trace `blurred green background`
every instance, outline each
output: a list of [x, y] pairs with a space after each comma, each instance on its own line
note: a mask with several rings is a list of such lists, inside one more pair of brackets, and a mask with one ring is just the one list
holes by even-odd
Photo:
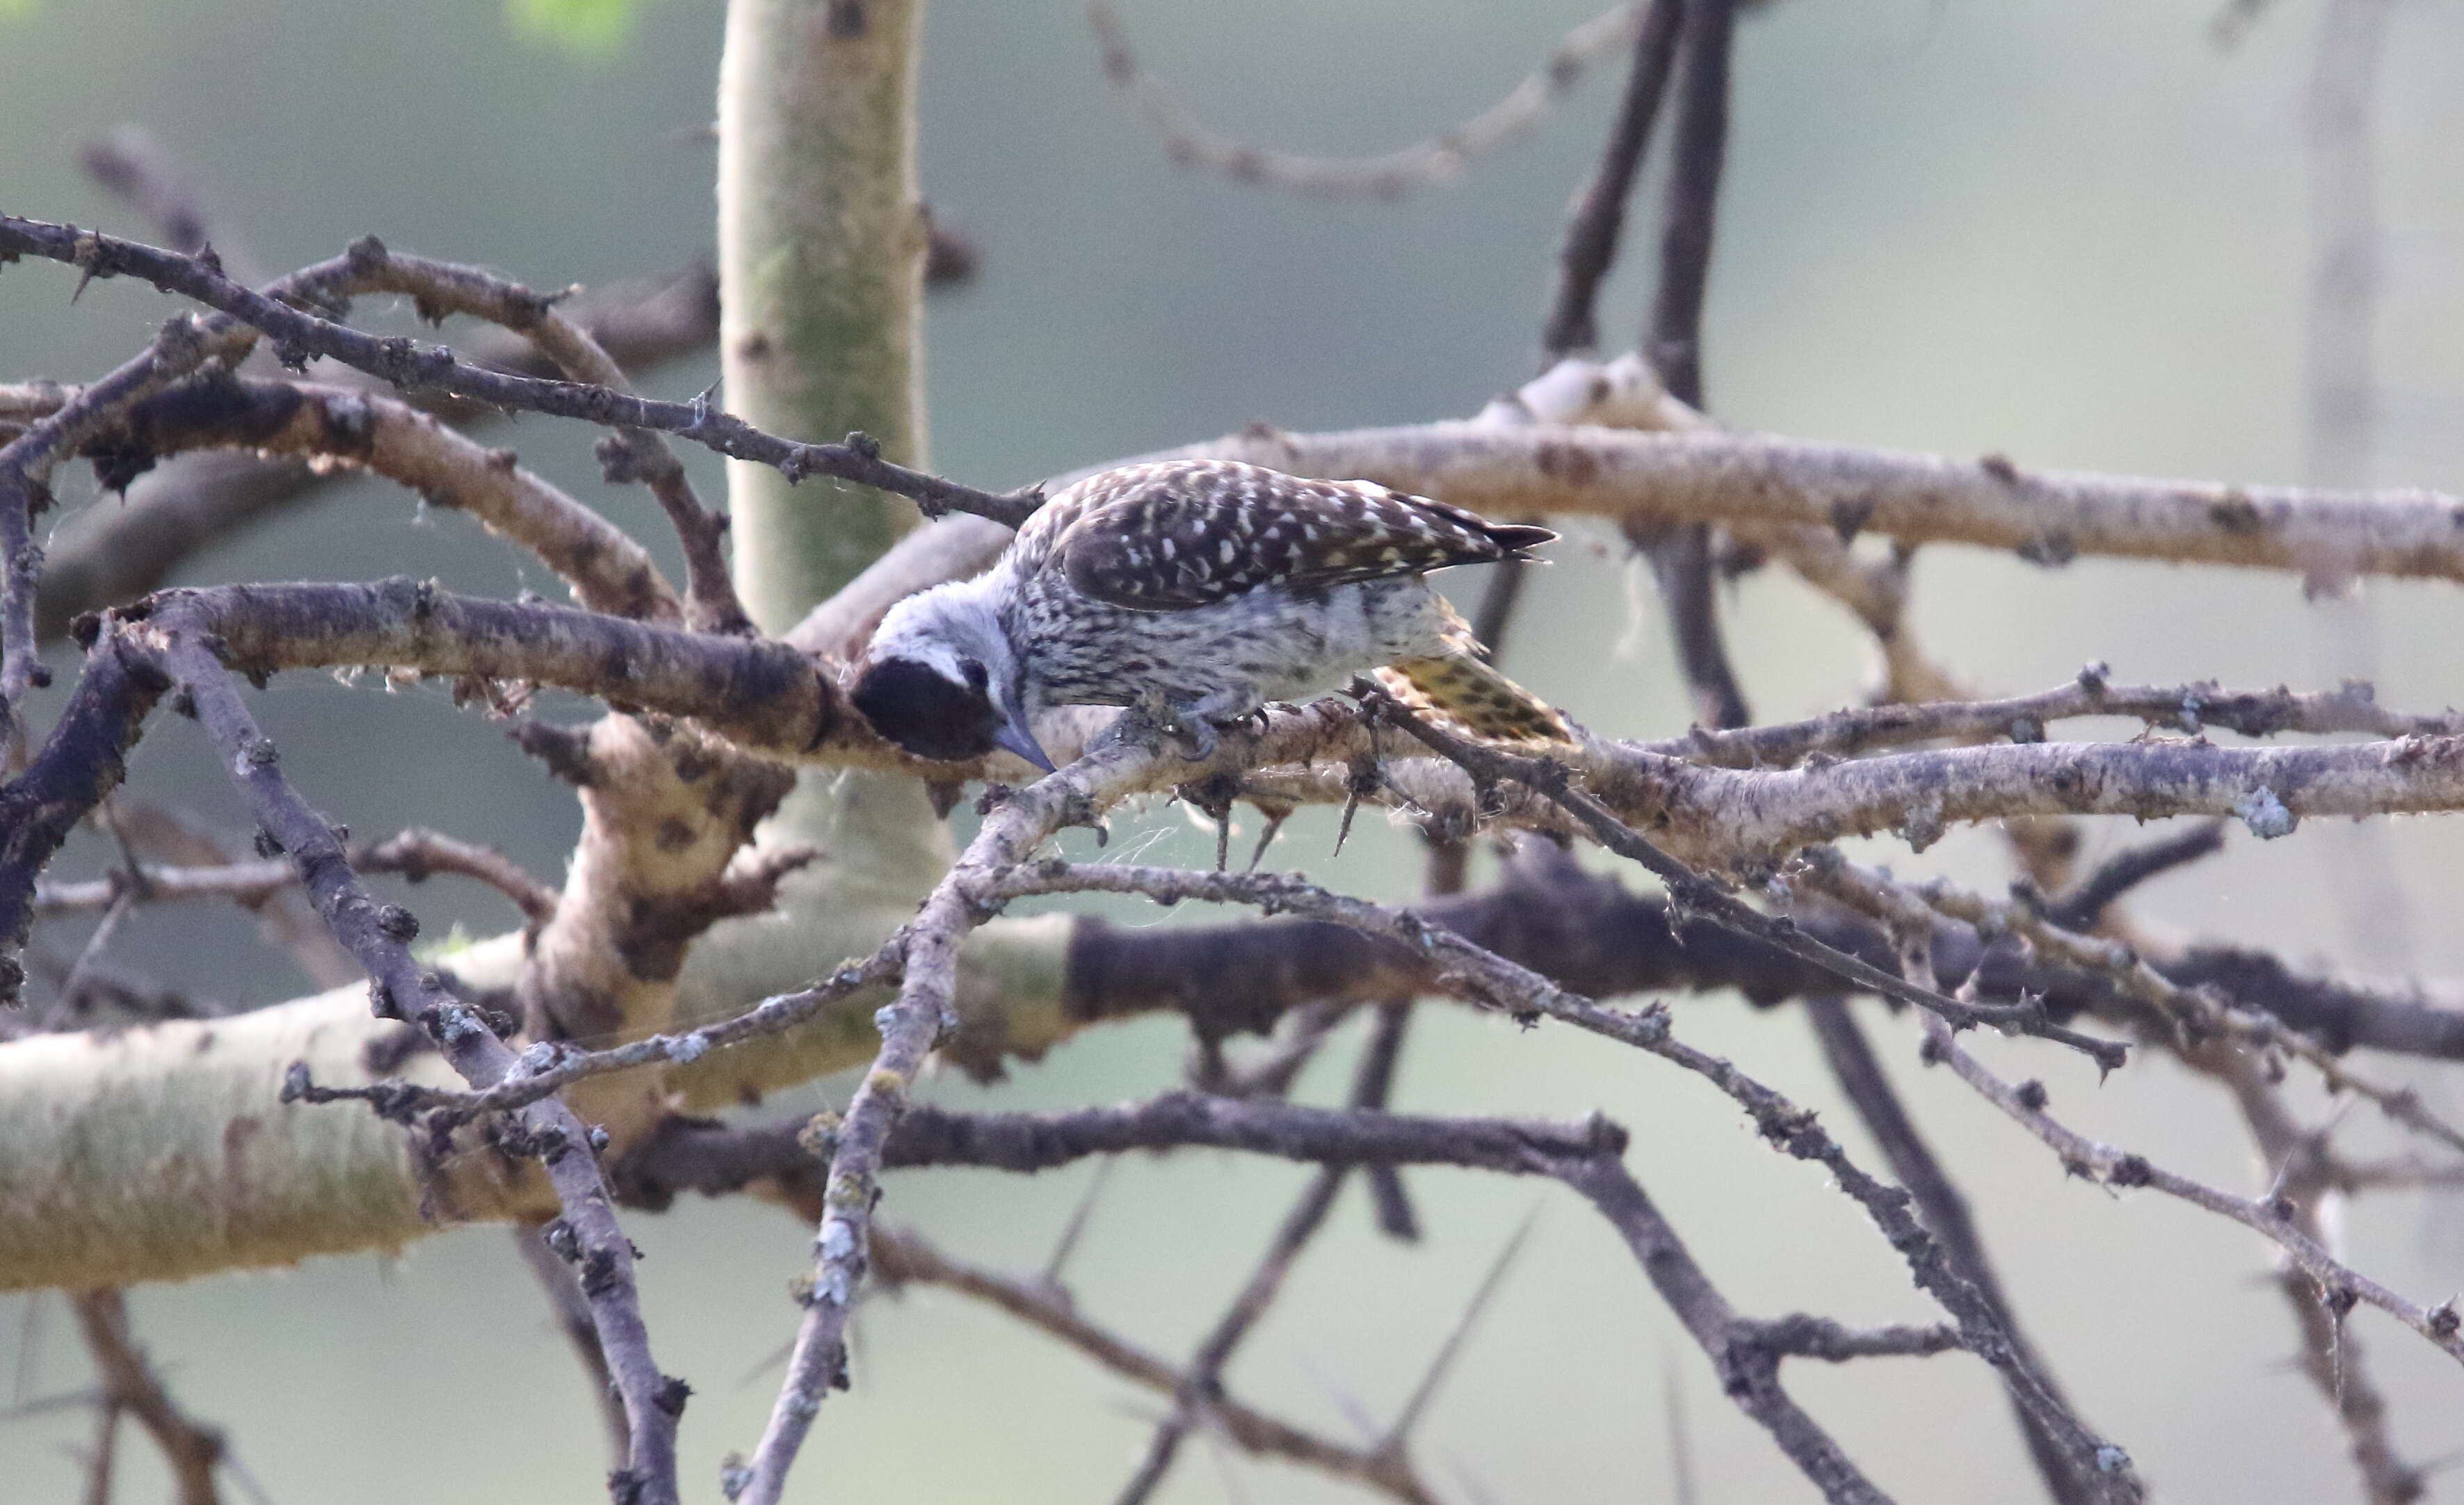
[[[2276, 481], [2300, 476], [2300, 332], [2308, 261], [2301, 104], [2320, 8], [2282, 0], [2231, 51], [2209, 37], [2215, 0], [1785, 0], [1746, 22], [1705, 351], [1710, 406], [1736, 426], [2054, 466]], [[1527, 143], [1399, 204], [1299, 200], [1178, 172], [1105, 89], [1076, 4], [937, 0], [924, 57], [923, 182], [938, 213], [980, 245], [980, 276], [932, 304], [929, 363], [935, 464], [992, 487], [1266, 420], [1309, 430], [1463, 414], [1527, 376], [1565, 201], [1589, 169], [1623, 65], [1609, 62]], [[708, 250], [717, 3], [338, 5], [312, 0], [9, 0], [0, 6], [0, 210], [144, 233], [78, 173], [76, 145], [123, 121], [147, 124], [188, 165], [226, 232], [278, 268], [320, 257], [362, 233], [553, 287], [681, 266]], [[1486, 1177], [1413, 1175], [1429, 1238], [1416, 1249], [1376, 1239], [1355, 1185], [1232, 1377], [1236, 1392], [1338, 1435], [1396, 1410], [1504, 1239], [1537, 1208], [1537, 1233], [1419, 1434], [1427, 1476], [1457, 1500], [1671, 1500], [1681, 1434], [1700, 1501], [1812, 1499], [1812, 1492], [1731, 1406], [1605, 1228], [1563, 1193]], [[139, 1328], [194, 1412], [221, 1424], [274, 1500], [595, 1501], [602, 1447], [588, 1398], [503, 1229], [482, 1227], [404, 1251], [132, 1293]], [[2344, 1499], [2356, 1492], [2255, 1239], [2166, 1201], [2089, 1188], [1962, 1090], [1915, 1070], [1911, 1029], [1872, 1013], [1879, 1042], [1973, 1198], [2021, 1313], [2088, 1417], [2128, 1447], [2167, 1500]], [[1772, 1155], [1705, 1084], [1592, 1040], [1433, 1007], [1416, 1024], [1397, 1105], [1441, 1112], [1610, 1113], [1636, 1131], [1629, 1162], [1745, 1311], [1818, 1310], [1857, 1322], [1931, 1319], [1894, 1257], [1814, 1172]], [[854, 1394], [831, 1401], [789, 1494], [796, 1499], [1089, 1501], [1118, 1490], [1157, 1406], [1069, 1354], [953, 1296], [918, 1292], [861, 1314]], [[1588, 0], [1265, 0], [1243, 6], [1124, 4], [1144, 64], [1221, 130], [1301, 150], [1375, 151], [1423, 137], [1487, 104], [1593, 9]], [[1927, 644], [1983, 688], [2032, 691], [2103, 657], [2123, 679], [2317, 683], [2330, 661], [2295, 579], [2088, 562], [2058, 572], [1947, 547], [1920, 563], [1916, 619]], [[2381, 480], [2464, 485], [2463, 10], [2402, 6], [2384, 67]], [[552, 876], [578, 825], [569, 795], [444, 697], [291, 678], [258, 698], [302, 788], [360, 833], [418, 822], [494, 842]], [[807, 1231], [759, 1206], [712, 1203], [632, 1220], [660, 1359], [697, 1387], [685, 1427], [687, 1479], [700, 1498], [766, 1414]], [[1070, 1270], [1086, 1310], [1162, 1352], [1184, 1353], [1246, 1271], [1306, 1173], [1227, 1156], [1123, 1163]], [[2145, 918], [2359, 970], [2464, 975], [2455, 824], [2393, 823], [2407, 952], [2365, 941], [2338, 901], [2341, 831], [2314, 826], [2151, 887]], [[2003, 1400], [1972, 1360], [1792, 1368], [1794, 1389], [1902, 1500], [2033, 1498]], [[1680, 730], [1661, 626], [1599, 530], [1577, 523], [1507, 648], [1514, 673], [1606, 733]], [[433, 574], [473, 592], [546, 585], [461, 520], [364, 482], [191, 561], [184, 580]], [[1998, 1049], [2079, 1127], [2245, 1191], [2263, 1184], [2223, 1096], [2151, 1058], [2107, 1082], [2040, 1049]], [[134, 351], [168, 306], [150, 292], [29, 264], [0, 275], [0, 379], [88, 379]], [[1866, 650], [1842, 615], [1773, 572], [1736, 591], [1727, 621], [1756, 711], [1779, 719], [1855, 699]], [[894, 1177], [884, 1215], [994, 1265], [1039, 1268], [1089, 1170], [1027, 1180], [943, 1172]], [[954, 1104], [1031, 1107], [1142, 1096], [1178, 1072], [1183, 1032], [1160, 1020], [1088, 1034], [996, 1089], [936, 1083]], [[234, 915], [174, 907], [138, 914], [112, 954], [203, 995], [263, 1003], [298, 988]], [[2452, 588], [2374, 587], [2382, 699], [2412, 709], [2464, 700]], [[1873, 1163], [1792, 1009], [1762, 1015], [1720, 996], [1680, 1002], [1683, 1031], [1818, 1107]], [[2354, 1325], [2414, 1461], [2464, 1449], [2455, 1368], [2365, 1309]], [[2343, 1236], [2362, 1268], [2423, 1301], [2464, 1288], [2438, 1209], [2397, 1196], [2352, 1206]], [[62, 1307], [0, 1296], [0, 1405], [89, 1383]], [[87, 1420], [65, 1410], [0, 1423], [0, 1499], [72, 1499]], [[598, 481], [585, 432], [534, 418], [496, 432], [530, 463], [668, 547], [646, 499]], [[1317, 1478], [1205, 1446], [1185, 1456], [1169, 1500], [1346, 1498]], [[1281, 860], [1359, 891], [1409, 894], [1414, 843], [1388, 830], [1332, 859], [1323, 820], [1287, 838]], [[141, 747], [136, 787], [245, 830], [196, 740], [173, 722]], [[1617, 349], [1640, 322], [1654, 235], [1639, 224], [1602, 316]], [[439, 883], [413, 892], [431, 931], [506, 923], [489, 897]], [[1997, 839], [1969, 832], [1902, 867], [2003, 881]], [[1197, 863], [1212, 841], [1164, 808], [1129, 847]], [[164, 1496], [146, 1448], [128, 1444], [122, 1499]], [[707, 361], [658, 371], [655, 390], [689, 396], [715, 374]], [[1316, 1098], [1341, 1092], [1350, 1041], [1303, 1083]], [[844, 1100], [830, 1081], [771, 1104], [780, 1113]], [[79, 472], [63, 498], [105, 507]], [[2141, 834], [2098, 829], [2091, 855]]]

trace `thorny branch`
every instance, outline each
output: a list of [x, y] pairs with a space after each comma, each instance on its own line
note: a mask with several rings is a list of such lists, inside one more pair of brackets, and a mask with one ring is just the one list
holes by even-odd
[[[2301, 1347], [2301, 1365], [2335, 1415], [2371, 1505], [2406, 1505], [2427, 1490], [2426, 1471], [2407, 1463], [2391, 1436], [2385, 1398], [2366, 1370], [2362, 1344], [2330, 1293], [2289, 1258], [2280, 1258], [2277, 1283], [2291, 1310]], [[2329, 1243], [2339, 1170], [2326, 1143], [2332, 1129], [2305, 1132], [2259, 1065], [2235, 1051], [2211, 1050], [2189, 1054], [2192, 1066], [2223, 1081], [2235, 1098], [2264, 1163], [2275, 1170], [2275, 1203], [2292, 1207], [2292, 1221], [2303, 1236], [2324, 1246]]]
[[2464, 1152], [2464, 1133], [2439, 1118], [2411, 1089], [2391, 1088], [2351, 1071], [2330, 1051], [2299, 1031], [2286, 1030], [2275, 1017], [2240, 1006], [2211, 987], [2185, 987], [2156, 969], [2125, 942], [2078, 934], [2055, 924], [2025, 904], [1987, 900], [1938, 878], [1908, 886], [1843, 859], [1831, 848], [1809, 849], [1793, 880], [1861, 910], [1897, 931], [1910, 930], [1932, 911], [1968, 925], [1984, 940], [2014, 936], [2040, 957], [2108, 981], [2120, 1000], [2144, 1011], [2139, 1021], [2145, 1033], [2169, 1040], [2181, 1051], [2217, 1036], [2257, 1051], [2286, 1050], [2316, 1068], [2332, 1091], [2352, 1091], [2410, 1130]]
[[[2098, 1479], [2096, 1498], [2136, 1499], [2138, 1487], [2122, 1451], [2098, 1438], [2062, 1404], [2012, 1341], [1992, 1305], [1948, 1263], [1940, 1247], [1908, 1212], [1906, 1193], [1884, 1185], [1858, 1167], [1807, 1112], [1774, 1090], [1673, 1037], [1666, 1007], [1655, 1004], [1634, 1013], [1615, 1010], [1567, 992], [1537, 974], [1401, 914], [1279, 875], [1193, 873], [1110, 865], [1090, 868], [1049, 859], [995, 873], [984, 881], [988, 897], [1078, 891], [1139, 893], [1167, 900], [1183, 897], [1255, 904], [1271, 912], [1303, 912], [1387, 937], [1433, 958], [1441, 988], [1523, 1018], [1551, 1017], [1655, 1054], [1711, 1082], [1749, 1114], [1768, 1140], [1796, 1158], [1819, 1161], [1909, 1262], [1917, 1282], [1958, 1318], [1966, 1343], [2002, 1370], [2015, 1396], [2045, 1423], [2082, 1475]], [[1571, 1183], [1593, 1198], [1627, 1206], [1627, 1193], [1614, 1184]], [[1629, 1234], [1655, 1244], [1659, 1235]]]
[[2046, 1096], [2039, 1082], [2010, 1083], [1960, 1048], [1938, 1023], [1927, 1022], [1927, 1060], [1947, 1063], [1968, 1084], [2054, 1151], [2067, 1172], [2118, 1188], [2147, 1186], [2240, 1224], [2279, 1246], [2293, 1263], [2326, 1295], [2321, 1298], [2345, 1310], [2360, 1302], [2378, 1307], [2460, 1362], [2464, 1362], [2464, 1338], [2458, 1338], [2458, 1317], [2453, 1301], [2426, 1308], [2344, 1265], [2297, 1227], [2291, 1206], [2277, 1199], [2255, 1200], [2239, 1197], [2161, 1167], [2144, 1156], [2095, 1141], [2054, 1119], [2045, 1110]]
[[[275, 745], [257, 727], [221, 663], [193, 638], [174, 637], [164, 649], [162, 670], [177, 681], [238, 790], [247, 799], [271, 842], [290, 856], [322, 918], [368, 972], [374, 1007], [419, 1026], [456, 1072], [477, 1086], [489, 1086], [514, 1069], [516, 1055], [437, 973], [421, 965], [408, 950], [417, 920], [399, 906], [379, 905], [360, 887], [334, 830], [295, 792], [281, 773]], [[577, 1267], [600, 1341], [625, 1403], [631, 1441], [627, 1465], [610, 1479], [617, 1505], [673, 1505], [678, 1498], [674, 1456], [675, 1426], [689, 1389], [660, 1373], [651, 1356], [633, 1278], [633, 1250], [617, 1225], [589, 1134], [569, 1109], [552, 1099], [524, 1109], [520, 1121], [555, 1186], [564, 1217], [549, 1230], [557, 1252]]]
[[[436, 388], [502, 409], [536, 411], [620, 428], [648, 430], [681, 436], [736, 458], [775, 466], [793, 480], [819, 474], [907, 496], [933, 514], [957, 509], [1014, 523], [1034, 510], [1034, 492], [994, 496], [886, 461], [869, 440], [810, 445], [773, 436], [705, 403], [676, 403], [643, 398], [604, 387], [517, 375], [474, 365], [447, 349], [403, 338], [378, 338], [246, 288], [196, 258], [94, 232], [0, 214], [0, 259], [29, 255], [77, 265], [87, 277], [133, 276], [217, 309], [266, 334], [295, 365], [315, 354], [329, 357], [407, 389]], [[341, 282], [385, 261], [390, 255], [372, 237], [361, 240], [335, 264], [329, 281]]]
[[[140, 904], [199, 898], [226, 898], [249, 907], [298, 882], [290, 863], [269, 859], [209, 866], [144, 866], [115, 870], [104, 878], [70, 883], [37, 883], [32, 906], [37, 918], [109, 907], [126, 897]], [[531, 923], [542, 920], [555, 908], [557, 894], [495, 850], [414, 827], [378, 842], [353, 844], [347, 857], [357, 872], [397, 874], [415, 883], [437, 874], [452, 874], [479, 880], [506, 896]]]
[[1512, 778], [1567, 809], [1601, 846], [1642, 866], [1664, 883], [1677, 911], [1694, 913], [1821, 967], [1859, 986], [1928, 1010], [1962, 1029], [1990, 1024], [2041, 1036], [2082, 1051], [2108, 1071], [2122, 1065], [2126, 1054], [2121, 1046], [2073, 1031], [2022, 1006], [1995, 1007], [1964, 1004], [1831, 946], [1788, 920], [1763, 915], [1652, 843], [1594, 796], [1573, 786], [1563, 764], [1512, 755], [1460, 739], [1400, 705], [1374, 685], [1361, 681], [1354, 690], [1377, 714], [1486, 784]]
[[[1991, 1260], [1968, 1201], [1905, 1108], [1843, 997], [1825, 995], [1809, 998], [1806, 1008], [1834, 1076], [1885, 1158], [1893, 1174], [1913, 1198], [1925, 1228], [1943, 1243], [1947, 1257], [2001, 1317], [2013, 1341], [2059, 1395], [2052, 1373], [2022, 1328]], [[2085, 1499], [2084, 1481], [2077, 1477], [2056, 1439], [2018, 1396], [2013, 1396], [2013, 1407], [2035, 1464], [2057, 1501]]]

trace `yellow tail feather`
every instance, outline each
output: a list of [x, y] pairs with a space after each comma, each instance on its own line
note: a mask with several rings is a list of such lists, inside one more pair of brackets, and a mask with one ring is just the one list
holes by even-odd
[[1404, 659], [1377, 672], [1378, 678], [1399, 698], [1439, 713], [1475, 736], [1504, 741], [1573, 741], [1572, 727], [1563, 715], [1475, 655], [1466, 653], [1437, 657]]

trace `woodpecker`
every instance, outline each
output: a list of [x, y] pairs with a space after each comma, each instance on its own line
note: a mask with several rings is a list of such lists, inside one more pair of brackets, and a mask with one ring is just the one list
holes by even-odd
[[852, 690], [852, 701], [883, 735], [917, 756], [959, 762], [1003, 747], [1048, 772], [1054, 767], [1030, 729], [1042, 710], [1070, 704], [1135, 706], [1180, 738], [1193, 761], [1212, 755], [1219, 729], [1280, 701], [1334, 689], [1370, 671], [1478, 735], [1514, 741], [1569, 738], [1563, 716], [1485, 663], [1468, 627], [1424, 581], [1429, 572], [1458, 564], [1525, 560], [1556, 535], [1542, 527], [1507, 524], [1367, 482], [1308, 479], [1232, 460], [1184, 460], [1119, 466], [1071, 484], [1030, 516], [996, 564], [972, 580], [941, 584], [893, 605], [872, 637]]

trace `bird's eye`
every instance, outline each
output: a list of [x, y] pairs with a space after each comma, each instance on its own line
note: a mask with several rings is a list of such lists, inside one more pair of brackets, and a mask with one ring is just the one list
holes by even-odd
[[988, 685], [988, 672], [982, 663], [972, 658], [961, 658], [958, 664], [970, 688], [979, 694], [985, 693]]

